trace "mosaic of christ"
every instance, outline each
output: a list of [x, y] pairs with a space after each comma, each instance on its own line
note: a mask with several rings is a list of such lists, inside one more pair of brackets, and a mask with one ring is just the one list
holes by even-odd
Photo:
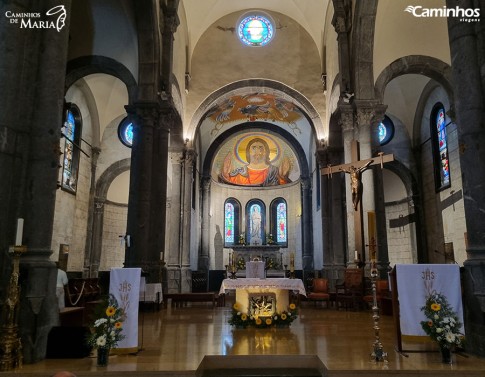
[[279, 137], [261, 132], [253, 132], [243, 135], [238, 135], [228, 140], [222, 145], [214, 159], [212, 173], [213, 178], [223, 183], [236, 185], [251, 186], [258, 186], [262, 187], [288, 184], [298, 179], [300, 175], [299, 169], [296, 157], [289, 145]]

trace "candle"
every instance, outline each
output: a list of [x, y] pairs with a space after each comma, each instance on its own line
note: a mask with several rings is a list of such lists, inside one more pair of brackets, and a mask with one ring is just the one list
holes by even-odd
[[15, 245], [18, 246], [22, 245], [23, 231], [24, 219], [22, 218], [18, 218], [17, 223], [17, 228]]
[[354, 255], [354, 259], [356, 260], [360, 259], [358, 257], [358, 252], [359, 251], [355, 250]]
[[290, 254], [290, 272], [294, 272], [294, 267], [295, 257], [293, 252], [291, 253]]
[[230, 253], [229, 256], [229, 261], [228, 265], [231, 266], [232, 266], [232, 253]]

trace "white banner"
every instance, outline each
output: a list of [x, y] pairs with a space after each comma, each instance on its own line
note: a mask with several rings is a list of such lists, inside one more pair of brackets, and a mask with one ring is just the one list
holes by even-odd
[[122, 334], [126, 337], [118, 343], [117, 349], [129, 349], [130, 353], [133, 349], [138, 350], [138, 320], [139, 304], [140, 286], [141, 268], [112, 268], [110, 275], [110, 284], [109, 291], [117, 300], [119, 305], [125, 312], [126, 318], [123, 324], [123, 329]]
[[[401, 333], [404, 335], [423, 336], [427, 336], [422, 328], [420, 322], [426, 320], [426, 316], [421, 309], [425, 304], [427, 295], [432, 292], [440, 293], [446, 296], [449, 304], [457, 314], [460, 321], [463, 325], [463, 313], [460, 278], [459, 266], [455, 264], [409, 264], [405, 265], [396, 265], [397, 283], [399, 301]], [[461, 331], [464, 335], [464, 329], [462, 325]]]

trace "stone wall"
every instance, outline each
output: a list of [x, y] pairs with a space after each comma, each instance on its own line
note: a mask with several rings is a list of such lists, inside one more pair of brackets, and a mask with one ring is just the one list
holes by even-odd
[[125, 259], [125, 248], [119, 235], [125, 235], [126, 231], [127, 213], [128, 207], [124, 204], [119, 204], [110, 202], [106, 202], [104, 208], [103, 236], [101, 257], [99, 271], [109, 271], [111, 267], [122, 267]]

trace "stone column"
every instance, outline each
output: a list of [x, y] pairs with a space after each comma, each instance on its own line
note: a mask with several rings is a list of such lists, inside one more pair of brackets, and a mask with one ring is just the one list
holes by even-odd
[[302, 257], [303, 273], [313, 272], [313, 239], [312, 232], [313, 228], [312, 221], [313, 216], [312, 199], [312, 180], [308, 177], [302, 177], [301, 180], [302, 212]]
[[182, 189], [182, 196], [183, 200], [182, 202], [181, 223], [182, 227], [181, 232], [181, 262], [183, 270], [183, 275], [185, 278], [182, 282], [182, 291], [185, 292], [191, 291], [192, 282], [191, 284], [190, 258], [191, 236], [192, 200], [193, 174], [194, 162], [196, 155], [195, 150], [186, 148], [184, 152], [183, 171], [184, 177]]
[[[21, 287], [19, 326], [23, 349], [23, 359], [25, 363], [33, 363], [45, 358], [48, 332], [58, 321], [57, 300], [55, 294], [56, 268], [50, 260], [55, 202], [59, 172], [59, 143], [63, 118], [64, 82], [67, 57], [70, 13], [70, 1], [39, 0], [35, 2], [3, 2], [0, 8], [2, 19], [0, 26], [1, 39], [0, 44], [0, 92], [2, 96], [0, 107], [0, 175], [2, 183], [0, 187], [0, 235], [2, 287], [6, 287], [11, 265], [7, 252], [9, 244], [13, 244], [15, 240], [16, 218], [25, 218], [22, 243], [28, 247], [28, 252], [21, 257], [19, 283]], [[52, 20], [45, 13], [57, 5], [64, 5], [67, 12], [66, 23], [61, 30], [51, 29], [20, 29], [20, 24], [10, 23], [5, 14], [6, 10], [16, 13], [39, 13], [43, 21]]]
[[94, 237], [93, 237], [95, 225], [95, 218], [94, 214], [95, 210], [95, 202], [96, 180], [96, 176], [97, 162], [101, 149], [97, 147], [91, 147], [91, 169], [90, 190], [88, 206], [88, 212], [87, 229], [85, 245], [85, 250], [83, 272], [83, 278], [92, 277], [97, 277], [97, 275], [94, 276], [90, 275], [90, 266], [92, 250], [93, 250]]
[[448, 22], [452, 67], [453, 84], [456, 120], [458, 133], [460, 154], [460, 163], [462, 171], [463, 194], [467, 231], [466, 237], [467, 245], [467, 259], [464, 263], [465, 272], [464, 277], [465, 328], [467, 340], [467, 350], [481, 356], [485, 356], [485, 200], [485, 193], [483, 186], [485, 179], [485, 50], [485, 30], [483, 19], [485, 8], [481, 2], [469, 0], [465, 1], [446, 0], [447, 7], [475, 8], [480, 7], [482, 22], [470, 23], [460, 22], [459, 18], [448, 17]]
[[172, 151], [170, 154], [170, 161], [172, 174], [171, 178], [172, 186], [169, 212], [171, 220], [167, 225], [169, 243], [166, 256], [167, 264], [168, 293], [181, 293], [182, 274], [181, 270], [182, 264], [181, 258], [182, 226], [181, 211], [182, 201], [181, 194], [183, 182], [183, 151]]
[[126, 108], [130, 114], [136, 115], [137, 119], [134, 123], [134, 139], [132, 149], [130, 180], [130, 193], [129, 197], [127, 233], [130, 237], [131, 241], [125, 256], [125, 267], [141, 267], [144, 272], [148, 273], [147, 282], [161, 282], [160, 253], [165, 251], [167, 173], [168, 151], [168, 132], [176, 120], [177, 116], [171, 109], [162, 107], [159, 103], [149, 102], [140, 102]]
[[202, 213], [201, 236], [201, 244], [202, 242], [198, 263], [198, 269], [201, 271], [209, 271], [209, 258], [210, 236], [210, 195], [211, 177], [203, 177], [201, 182], [202, 192]]

